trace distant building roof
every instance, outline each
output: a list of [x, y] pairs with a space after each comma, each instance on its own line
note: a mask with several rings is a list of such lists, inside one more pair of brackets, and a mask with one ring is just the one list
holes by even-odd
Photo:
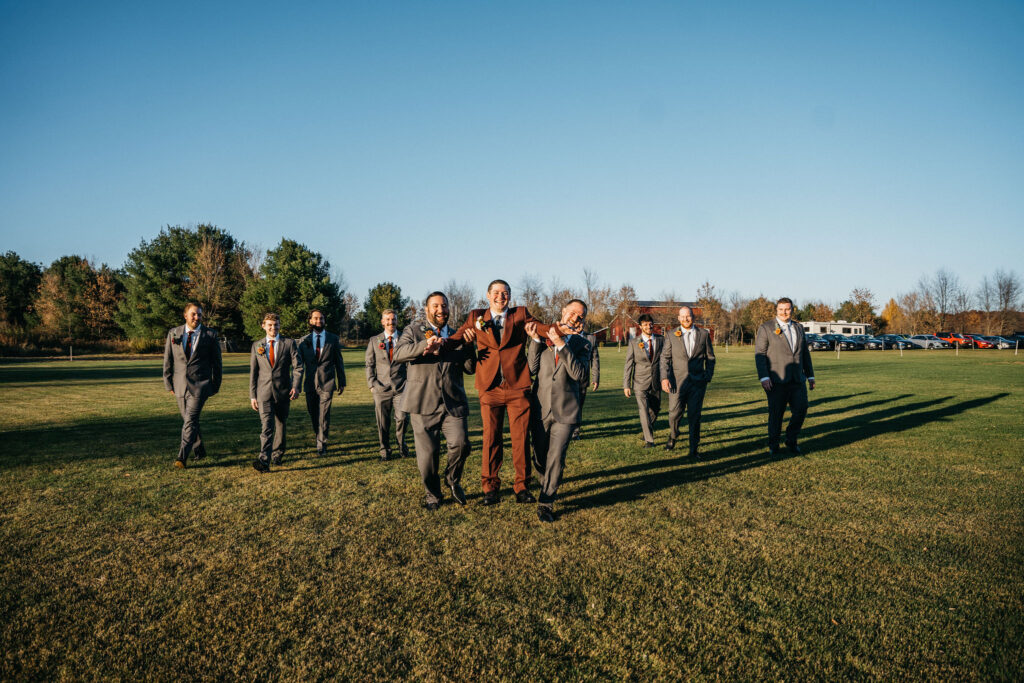
[[691, 307], [698, 306], [697, 302], [667, 301], [645, 300], [637, 300], [635, 303], [637, 307], [648, 308], [678, 308], [684, 306]]

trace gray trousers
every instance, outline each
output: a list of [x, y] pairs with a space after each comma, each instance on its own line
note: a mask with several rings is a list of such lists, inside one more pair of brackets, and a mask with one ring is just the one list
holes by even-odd
[[373, 394], [379, 444], [380, 454], [390, 456], [391, 452], [391, 446], [390, 429], [393, 412], [395, 425], [395, 434], [400, 453], [404, 456], [408, 456], [408, 450], [405, 443], [408, 420], [408, 414], [397, 407], [400, 402], [401, 394], [394, 394], [383, 396], [375, 392]]
[[634, 393], [639, 410], [640, 421], [645, 441], [653, 443], [655, 423], [660, 411], [661, 403], [661, 388], [658, 386], [647, 390], [635, 391]]
[[790, 405], [791, 417], [786, 429], [786, 444], [795, 444], [808, 410], [808, 396], [805, 382], [793, 382], [784, 384], [773, 384], [772, 388], [767, 394], [769, 411], [768, 428], [768, 442], [770, 447], [777, 447], [779, 443], [782, 422], [786, 406]]
[[266, 461], [283, 456], [286, 446], [286, 425], [290, 407], [290, 400], [286, 394], [282, 399], [271, 398], [267, 401], [260, 401], [258, 405], [261, 422], [260, 451], [259, 459]]
[[329, 431], [333, 396], [332, 392], [320, 393], [314, 390], [305, 393], [307, 409], [310, 416], [312, 428], [316, 437], [317, 451], [325, 450]]
[[677, 391], [669, 394], [669, 405], [668, 416], [670, 435], [670, 439], [674, 441], [679, 437], [679, 427], [685, 410], [688, 422], [689, 444], [691, 449], [695, 449], [699, 446], [702, 408], [706, 391], [707, 383], [703, 381], [694, 381], [687, 379]]
[[178, 458], [185, 461], [190, 453], [196, 453], [201, 456], [205, 454], [205, 447], [203, 443], [199, 422], [200, 414], [206, 398], [197, 398], [187, 393], [177, 399], [178, 407], [183, 420]]
[[577, 425], [555, 422], [550, 414], [544, 418], [534, 421], [533, 438], [534, 458], [540, 472], [541, 490], [539, 496], [539, 504], [550, 506], [555, 501], [557, 490], [561, 480], [570, 439]]
[[445, 483], [449, 486], [460, 483], [465, 461], [469, 453], [468, 426], [468, 417], [452, 417], [442, 410], [431, 415], [410, 414], [413, 429], [417, 464], [426, 492], [425, 499], [427, 503], [439, 503], [442, 498], [439, 473], [440, 436], [444, 435], [447, 447], [447, 465], [445, 471]]

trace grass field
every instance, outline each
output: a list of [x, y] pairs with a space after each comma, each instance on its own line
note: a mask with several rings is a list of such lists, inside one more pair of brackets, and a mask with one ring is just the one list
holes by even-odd
[[[292, 405], [288, 459], [268, 476], [252, 471], [260, 420], [247, 406], [247, 355], [226, 357], [223, 390], [206, 405], [202, 424], [211, 457], [182, 472], [172, 467], [181, 424], [174, 401], [162, 388], [159, 358], [135, 361], [20, 362], [0, 363], [4, 454], [0, 466], [0, 679], [346, 678], [499, 679], [701, 678], [1021, 679], [1024, 636], [1024, 409], [1024, 355], [993, 351], [864, 352], [814, 355], [818, 382], [802, 438], [805, 455], [772, 460], [765, 454], [766, 407], [749, 350], [723, 352], [705, 403], [704, 462], [689, 465], [665, 450], [642, 450], [634, 401], [621, 395], [622, 352], [604, 348], [601, 388], [587, 397], [583, 442], [571, 445], [554, 525], [538, 523], [534, 506], [517, 505], [510, 493], [511, 461], [505, 462], [502, 504], [480, 507], [480, 423], [474, 395], [470, 425], [474, 448], [463, 480], [471, 501], [465, 509], [449, 502], [433, 515], [421, 508], [422, 490], [413, 460], [378, 461], [372, 405], [358, 349], [346, 352], [349, 389], [335, 401], [330, 455], [316, 460], [304, 400]], [[656, 435], [664, 443], [666, 399]]]

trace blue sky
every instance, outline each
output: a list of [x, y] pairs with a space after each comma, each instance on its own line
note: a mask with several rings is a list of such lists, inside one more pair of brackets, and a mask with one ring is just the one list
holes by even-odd
[[496, 276], [515, 283], [526, 273], [578, 287], [586, 267], [615, 288], [628, 281], [643, 299], [671, 291], [686, 299], [707, 279], [720, 290], [840, 302], [854, 286], [873, 289], [877, 304], [913, 288], [921, 275], [946, 266], [971, 287], [997, 268], [1024, 271], [1024, 2], [569, 3], [565, 2], [90, 3], [6, 1], [0, 9], [0, 248], [43, 263], [74, 252], [118, 267], [131, 249], [166, 226], [210, 222], [265, 250], [287, 236], [325, 254], [360, 298], [376, 282], [392, 280], [417, 297], [453, 278], [483, 289]]

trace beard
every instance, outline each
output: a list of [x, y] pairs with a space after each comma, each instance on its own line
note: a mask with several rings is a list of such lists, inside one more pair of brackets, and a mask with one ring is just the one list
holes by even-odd
[[310, 324], [310, 329], [314, 332], [319, 333], [323, 332], [324, 328], [324, 325], [314, 325]]
[[428, 316], [431, 323], [439, 330], [443, 328], [447, 321], [448, 316], [442, 313], [440, 313], [432, 317]]

